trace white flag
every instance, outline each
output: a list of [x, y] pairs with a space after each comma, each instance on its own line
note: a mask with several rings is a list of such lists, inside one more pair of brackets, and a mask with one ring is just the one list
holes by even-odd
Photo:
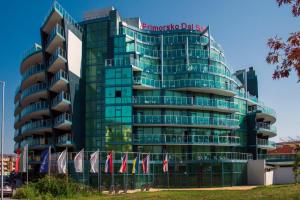
[[27, 171], [28, 154], [28, 144], [26, 144], [23, 149], [23, 152], [21, 156], [21, 166], [22, 164], [21, 172], [22, 172], [26, 173]]
[[59, 174], [66, 174], [67, 172], [67, 150], [63, 150], [65, 151], [61, 152], [59, 156], [57, 161], [58, 171]]
[[99, 151], [98, 151], [94, 152], [94, 153], [90, 155], [90, 161], [91, 167], [90, 172], [93, 173], [98, 173], [99, 169]]
[[74, 159], [74, 163], [75, 171], [78, 173], [82, 173], [83, 171], [84, 154], [84, 149], [83, 149], [78, 153], [77, 153]]

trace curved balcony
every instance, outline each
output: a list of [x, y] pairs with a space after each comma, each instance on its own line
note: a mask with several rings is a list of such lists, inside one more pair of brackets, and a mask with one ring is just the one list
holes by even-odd
[[50, 119], [46, 119], [48, 120], [40, 120], [27, 123], [21, 127], [21, 132], [23, 137], [29, 136], [33, 134], [33, 133], [38, 134], [38, 133], [51, 132], [52, 127], [52, 123]]
[[193, 145], [214, 146], [237, 146], [241, 145], [240, 141], [240, 137], [232, 136], [224, 136], [202, 135], [191, 135], [187, 136], [170, 134], [164, 135], [152, 135], [148, 134], [150, 135], [136, 135], [134, 138], [133, 143], [136, 145]]
[[63, 91], [55, 97], [52, 101], [51, 109], [52, 107], [52, 109], [57, 111], [64, 112], [69, 111], [71, 104], [71, 99], [69, 94]]
[[62, 47], [65, 40], [65, 34], [64, 30], [62, 26], [58, 24], [56, 24], [49, 35], [46, 42], [46, 51], [51, 54], [53, 53], [55, 49], [59, 46]]
[[235, 119], [217, 118], [212, 118], [196, 116], [186, 116], [166, 115], [134, 115], [133, 118], [134, 126], [162, 126], [183, 127], [199, 127], [208, 128], [229, 129], [238, 129], [239, 127], [239, 121]]
[[41, 63], [42, 61], [42, 48], [39, 44], [35, 44], [34, 47], [31, 48], [24, 53], [22, 57], [21, 65], [20, 70], [21, 74], [22, 74], [32, 65], [37, 63]]
[[14, 121], [14, 128], [16, 129], [20, 127], [21, 124], [22, 126], [21, 115], [19, 114], [15, 116]]
[[69, 83], [68, 77], [68, 73], [62, 70], [59, 70], [53, 77], [50, 82], [50, 90], [54, 92], [58, 93], [62, 91], [66, 91], [67, 89], [67, 87]]
[[54, 128], [62, 130], [71, 130], [72, 122], [72, 117], [71, 115], [67, 113], [64, 113], [60, 115], [54, 119]]
[[22, 81], [21, 86], [23, 90], [33, 84], [37, 82], [41, 82], [45, 81], [45, 66], [41, 64], [36, 65], [32, 66], [31, 66], [28, 70], [23, 73], [22, 77]]
[[275, 149], [276, 147], [276, 143], [272, 141], [270, 141], [267, 139], [263, 139], [257, 138], [257, 147], [263, 149]]
[[18, 115], [20, 113], [21, 109], [22, 108], [19, 100], [17, 100], [14, 105], [14, 116]]
[[258, 134], [262, 134], [263, 136], [274, 137], [277, 135], [277, 131], [276, 127], [267, 123], [261, 122], [257, 122], [256, 127], [257, 132]]
[[24, 108], [21, 113], [21, 120], [24, 122], [33, 119], [37, 117], [46, 116], [44, 115], [49, 115], [50, 113], [49, 109], [49, 105], [47, 101], [41, 101], [33, 104], [31, 104]]
[[43, 98], [46, 99], [48, 95], [47, 90], [47, 84], [45, 83], [37, 83], [39, 84], [35, 84], [28, 88], [23, 91], [21, 97], [22, 105], [24, 105], [24, 106]]
[[62, 135], [57, 138], [56, 146], [61, 147], [70, 147], [74, 146], [74, 142], [73, 139], [70, 134], [64, 134], [66, 135]]
[[209, 110], [217, 111], [218, 112], [233, 113], [238, 111], [238, 104], [228, 101], [225, 100], [211, 99], [195, 97], [185, 97], [163, 96], [136, 96], [134, 97], [133, 98], [133, 105], [134, 107], [151, 108], [167, 108], [186, 109]]
[[60, 70], [64, 70], [65, 69], [65, 65], [67, 61], [66, 57], [66, 53], [62, 48], [58, 47], [54, 53], [49, 59], [47, 63], [48, 71], [52, 73], [55, 73]]
[[15, 91], [15, 96], [14, 101], [15, 103], [20, 100], [21, 94], [20, 86], [17, 86], [16, 90]]
[[22, 134], [21, 135], [21, 130], [19, 129], [15, 129], [14, 135], [14, 139], [17, 143], [21, 138]]
[[276, 122], [276, 114], [275, 110], [266, 106], [262, 105], [258, 105], [256, 109], [257, 110], [253, 110], [256, 112], [256, 118], [259, 119], [264, 119], [264, 121], [270, 121], [272, 124]]
[[234, 90], [233, 85], [228, 82], [219, 82], [211, 80], [205, 79], [187, 79], [183, 80], [166, 80], [162, 83], [164, 83], [163, 87], [168, 89], [172, 89], [180, 91], [187, 91], [198, 92], [215, 94], [225, 96], [234, 96], [235, 94]]

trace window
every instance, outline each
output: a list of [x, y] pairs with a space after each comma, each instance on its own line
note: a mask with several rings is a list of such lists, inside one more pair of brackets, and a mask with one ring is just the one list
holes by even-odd
[[118, 91], [115, 91], [115, 97], [120, 98], [122, 97], [122, 92], [120, 90], [116, 90]]

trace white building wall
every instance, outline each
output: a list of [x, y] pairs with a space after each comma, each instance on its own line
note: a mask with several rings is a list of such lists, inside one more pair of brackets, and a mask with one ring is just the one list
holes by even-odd
[[265, 172], [265, 185], [272, 185], [274, 182], [273, 178], [274, 180], [274, 171], [272, 170], [273, 171], [269, 171]]
[[68, 45], [67, 43], [68, 49], [68, 56], [67, 54], [68, 59], [68, 63], [69, 71], [70, 71], [79, 77], [81, 77], [81, 71], [82, 53], [82, 41], [70, 30], [68, 30]]

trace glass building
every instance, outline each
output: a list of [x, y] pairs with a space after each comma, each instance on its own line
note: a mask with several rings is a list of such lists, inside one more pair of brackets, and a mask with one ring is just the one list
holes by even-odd
[[152, 153], [154, 174], [150, 181], [158, 185], [164, 185], [159, 159], [164, 152], [170, 154], [170, 180], [172, 185], [197, 186], [228, 185], [240, 185], [246, 183], [246, 168], [248, 159], [255, 159], [276, 145], [268, 139], [277, 135], [273, 125], [276, 120], [275, 111], [259, 101], [257, 77], [253, 68], [233, 72], [226, 62], [224, 51], [211, 35], [209, 27], [182, 23], [178, 25], [154, 26], [142, 23], [139, 18], [123, 19], [113, 7], [85, 13], [84, 21], [78, 23], [55, 1], [40, 30], [41, 36], [41, 45], [37, 45], [26, 53], [22, 59], [20, 69], [22, 80], [15, 97], [15, 151], [28, 143], [32, 153], [31, 166], [39, 167], [40, 152], [51, 145], [56, 153], [67, 147], [71, 151], [77, 151], [84, 147], [86, 151], [94, 151], [98, 149], [104, 151]]

